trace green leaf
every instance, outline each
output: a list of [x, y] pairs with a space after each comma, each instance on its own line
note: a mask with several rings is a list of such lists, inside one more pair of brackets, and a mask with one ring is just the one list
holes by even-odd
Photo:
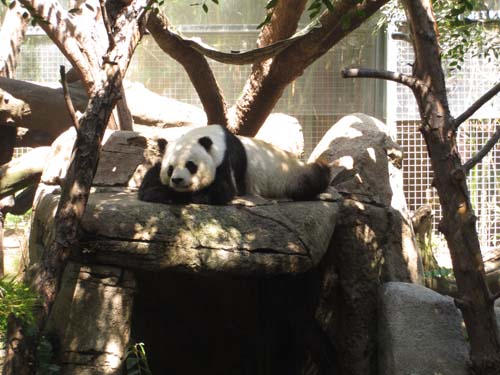
[[258, 29], [262, 28], [264, 25], [268, 24], [271, 20], [272, 14], [270, 13], [269, 12], [266, 16], [266, 17], [263, 22], [258, 25], [257, 28]]
[[204, 3], [202, 6], [202, 8], [205, 13], [208, 13], [208, 6]]
[[319, 1], [315, 1], [312, 3], [311, 4], [307, 10], [309, 11], [314, 10], [320, 8], [321, 8], [321, 2]]
[[218, 5], [219, 4], [219, 0], [211, 0], [212, 2]]
[[332, 2], [329, 0], [322, 0], [322, 2], [331, 13], [332, 11], [333, 13], [334, 9]]
[[269, 10], [269, 9], [274, 8], [277, 4], [278, 0], [271, 0], [266, 4], [265, 8]]

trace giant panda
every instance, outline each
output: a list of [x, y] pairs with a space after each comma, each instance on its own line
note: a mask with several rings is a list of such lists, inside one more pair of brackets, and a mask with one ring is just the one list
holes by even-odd
[[188, 132], [175, 141], [167, 144], [164, 150], [162, 160], [153, 166], [145, 175], [138, 193], [139, 199], [144, 201], [166, 203], [183, 203], [226, 204], [237, 195], [257, 195], [265, 198], [276, 199], [310, 200], [326, 189], [330, 181], [330, 170], [327, 164], [320, 161], [306, 164], [289, 153], [261, 140], [234, 135], [221, 125], [209, 125], [204, 127], [196, 128]]

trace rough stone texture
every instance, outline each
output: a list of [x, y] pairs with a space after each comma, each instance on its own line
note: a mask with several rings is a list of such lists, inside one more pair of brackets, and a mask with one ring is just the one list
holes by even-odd
[[[344, 117], [331, 127], [313, 151], [309, 160], [323, 159], [329, 161], [332, 166], [333, 178], [332, 185], [344, 196], [362, 203], [372, 203], [378, 206], [386, 207], [398, 225], [395, 229], [400, 230], [389, 235], [390, 240], [398, 242], [403, 252], [392, 253], [395, 257], [403, 256], [406, 260], [411, 277], [412, 282], [423, 283], [423, 267], [415, 240], [410, 217], [406, 204], [403, 188], [403, 180], [401, 168], [402, 158], [402, 151], [392, 138], [389, 127], [373, 117], [360, 113], [356, 113]], [[400, 263], [386, 265], [396, 273]]]
[[401, 195], [396, 196], [390, 185], [390, 165], [401, 165], [402, 153], [399, 145], [390, 137], [389, 127], [373, 117], [360, 113], [356, 113], [342, 118], [330, 128], [318, 144], [311, 154], [309, 160], [324, 159], [334, 163], [334, 168], [345, 176], [342, 181], [334, 181], [334, 185], [339, 192], [344, 192], [352, 196], [356, 196], [358, 200], [369, 201], [386, 206], [392, 206], [398, 208], [401, 203], [397, 202], [392, 204], [393, 199], [399, 199]]
[[[189, 205], [164, 205], [137, 201], [135, 191], [146, 168], [159, 159], [155, 138], [173, 139], [188, 130], [184, 127], [172, 129], [145, 129], [138, 132], [109, 132], [106, 136], [93, 188], [82, 224], [81, 240], [72, 253], [75, 275], [81, 274], [81, 264], [91, 264], [95, 267], [126, 269], [134, 273], [138, 286], [132, 321], [134, 340], [146, 342], [154, 373], [256, 374], [275, 374], [334, 373], [344, 375], [376, 375], [376, 334], [377, 288], [385, 281], [419, 282], [422, 278], [418, 255], [413, 242], [411, 224], [406, 218], [403, 205], [398, 205], [394, 197], [403, 194], [392, 191], [398, 184], [397, 166], [392, 166], [386, 129], [370, 125], [374, 120], [362, 114], [346, 119], [352, 126], [348, 131], [360, 135], [346, 150], [346, 136], [328, 138], [318, 150], [331, 161], [334, 169], [333, 186], [316, 202], [275, 202], [255, 197], [240, 197], [227, 206]], [[71, 152], [72, 135], [63, 135], [53, 149], [61, 149], [44, 173], [38, 194], [30, 241], [30, 258], [33, 264], [54, 237], [51, 230], [59, 195], [57, 186]], [[114, 301], [114, 294], [105, 292], [97, 282], [75, 281], [69, 267], [54, 315], [54, 321], [64, 320], [70, 305], [77, 304], [74, 296], [85, 296], [84, 289], [99, 302], [89, 310], [95, 316], [109, 305], [121, 306], [121, 297]], [[95, 350], [84, 338], [71, 347], [70, 323], [54, 324], [53, 331], [72, 350], [64, 355], [71, 360], [67, 368], [78, 366], [81, 374], [89, 374], [104, 363], [100, 354], [94, 361], [84, 355], [88, 350], [103, 353], [106, 347], [94, 341]], [[350, 158], [357, 170], [338, 166]], [[364, 169], [374, 169], [379, 163], [374, 176]], [[362, 148], [353, 147], [358, 140], [363, 142]]]
[[120, 268], [94, 265], [88, 266], [74, 263], [70, 263], [65, 271], [62, 287], [52, 311], [48, 327], [49, 335], [62, 338], [60, 355], [63, 365], [60, 374], [67, 375], [112, 375], [121, 373], [121, 366], [126, 353], [126, 348], [130, 338], [130, 328], [135, 280], [131, 272]]
[[390, 375], [427, 375], [431, 374], [450, 375], [467, 375], [468, 348], [461, 329], [461, 317], [451, 298], [443, 296], [429, 289], [413, 284], [390, 282], [382, 286], [380, 290], [379, 318], [378, 322], [379, 338], [379, 374]]
[[[329, 242], [334, 229], [339, 207], [336, 202], [285, 202], [277, 204], [216, 206], [202, 205], [161, 205], [138, 201], [135, 192], [97, 192], [91, 195], [82, 224], [83, 237], [80, 243], [83, 258], [88, 261], [125, 267], [133, 269], [158, 270], [174, 268], [196, 273], [217, 272], [239, 275], [261, 275], [294, 274], [306, 271], [317, 265], [328, 248]], [[52, 220], [60, 196], [48, 193], [39, 202], [33, 230], [33, 238], [39, 233], [44, 233], [38, 247], [32, 246], [31, 259], [39, 259], [36, 250], [48, 245], [51, 238], [39, 225], [43, 227]]]

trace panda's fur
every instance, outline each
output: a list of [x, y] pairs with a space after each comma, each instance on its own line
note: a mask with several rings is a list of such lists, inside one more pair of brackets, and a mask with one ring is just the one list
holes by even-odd
[[245, 137], [237, 137], [221, 125], [211, 125], [191, 130], [175, 141], [167, 145], [161, 160], [147, 172], [139, 189], [139, 199], [152, 202], [171, 203], [189, 203], [224, 204], [233, 199], [235, 195], [256, 195], [266, 198], [302, 200], [312, 199], [325, 190], [329, 183], [330, 175], [329, 167], [321, 162], [306, 164], [288, 153], [263, 141]]

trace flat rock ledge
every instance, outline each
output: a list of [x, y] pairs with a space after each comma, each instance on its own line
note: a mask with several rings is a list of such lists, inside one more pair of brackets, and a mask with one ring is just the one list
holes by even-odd
[[[305, 272], [317, 265], [327, 250], [340, 209], [339, 203], [326, 201], [292, 202], [252, 201], [250, 197], [236, 201], [233, 205], [223, 206], [197, 205], [164, 205], [138, 201], [135, 191], [115, 189], [96, 191], [91, 194], [82, 224], [83, 236], [74, 251], [83, 263], [104, 264], [138, 270], [156, 271], [172, 269], [194, 273], [220, 272], [231, 275], [248, 276], [294, 274]], [[40, 249], [47, 246], [52, 234], [46, 232], [51, 226], [59, 198], [57, 193], [44, 194], [38, 205], [34, 231], [40, 233], [38, 243], [31, 249]], [[39, 254], [31, 253], [29, 259], [37, 259]]]

